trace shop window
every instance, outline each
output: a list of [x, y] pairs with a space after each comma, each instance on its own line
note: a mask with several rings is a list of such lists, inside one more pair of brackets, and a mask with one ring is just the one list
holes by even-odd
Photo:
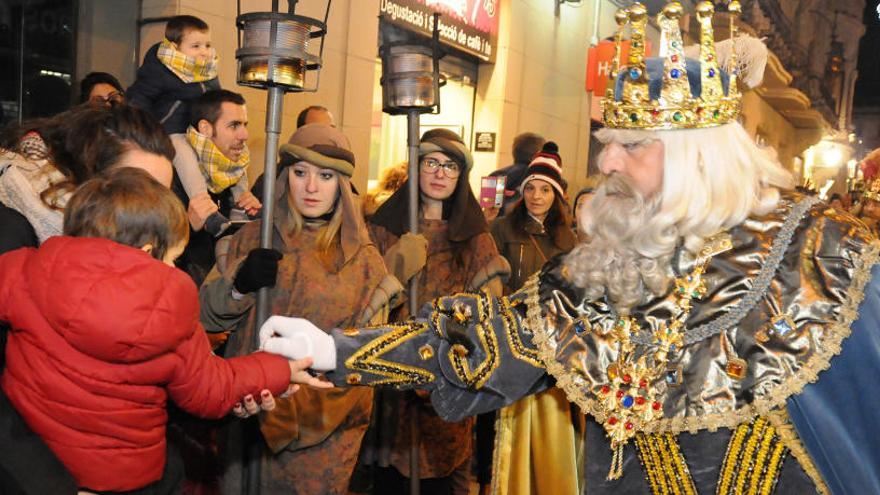
[[75, 67], [77, 2], [68, 0], [12, 0], [0, 3], [0, 67], [4, 67], [0, 80], [0, 121], [4, 124], [28, 118], [49, 116], [64, 110], [69, 107]]

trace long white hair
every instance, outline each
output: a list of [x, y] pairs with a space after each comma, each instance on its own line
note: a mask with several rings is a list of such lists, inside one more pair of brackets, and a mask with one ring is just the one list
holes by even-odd
[[597, 298], [606, 294], [618, 311], [623, 314], [636, 305], [645, 302], [650, 294], [657, 296], [665, 292], [671, 280], [670, 260], [679, 243], [690, 253], [697, 253], [707, 237], [740, 224], [749, 216], [764, 214], [774, 209], [778, 202], [780, 189], [790, 189], [794, 184], [793, 178], [769, 152], [758, 147], [738, 122], [710, 128], [679, 130], [648, 131], [603, 129], [596, 133], [601, 142], [629, 143], [659, 140], [664, 144], [663, 186], [660, 192], [652, 198], [641, 197], [629, 180], [616, 174], [601, 187], [578, 219], [581, 228], [588, 234], [590, 241], [574, 250], [566, 260], [575, 284], [586, 289], [588, 297]]

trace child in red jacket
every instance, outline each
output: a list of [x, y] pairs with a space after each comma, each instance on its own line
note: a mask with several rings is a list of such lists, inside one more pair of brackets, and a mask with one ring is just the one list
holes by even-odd
[[263, 352], [226, 360], [212, 354], [207, 336], [198, 321], [198, 291], [188, 276], [171, 264], [187, 244], [188, 228], [184, 209], [174, 194], [139, 169], [123, 168], [84, 183], [70, 199], [64, 214], [64, 236], [50, 238], [38, 249], [22, 249], [0, 256], [0, 320], [11, 323], [2, 388], [31, 429], [42, 437], [72, 474], [81, 488], [100, 491], [131, 491], [160, 480], [165, 462], [166, 402], [169, 396], [187, 412], [214, 419], [226, 415], [240, 398], [266, 388], [275, 394], [283, 393], [293, 381], [316, 385], [301, 363]]

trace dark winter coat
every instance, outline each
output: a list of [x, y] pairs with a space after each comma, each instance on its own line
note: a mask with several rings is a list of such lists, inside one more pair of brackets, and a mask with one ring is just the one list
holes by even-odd
[[185, 83], [158, 59], [157, 52], [160, 44], [158, 43], [149, 49], [144, 58], [142, 66], [138, 69], [135, 82], [126, 92], [126, 98], [129, 104], [145, 109], [160, 121], [166, 133], [171, 134], [185, 133], [189, 125], [189, 111], [191, 102], [209, 90], [220, 89], [219, 79], [215, 78], [204, 82]]
[[511, 214], [495, 220], [491, 226], [491, 233], [499, 251], [510, 263], [511, 275], [505, 287], [505, 293], [511, 293], [519, 289], [530, 276], [539, 271], [546, 262], [558, 254], [570, 251], [577, 243], [576, 235], [566, 226], [558, 229], [552, 235], [545, 230], [544, 226], [529, 215], [525, 220], [524, 229], [517, 229], [514, 224], [515, 215]]
[[42, 437], [71, 473], [79, 486], [102, 491], [126, 491], [145, 486], [161, 478], [166, 456], [167, 401], [169, 396], [182, 408], [196, 415], [216, 418], [225, 416], [243, 396], [267, 388], [277, 395], [286, 390], [291, 373], [285, 358], [263, 353], [227, 360], [213, 355], [206, 335], [198, 321], [197, 289], [185, 274], [156, 260], [142, 250], [124, 246], [105, 239], [56, 236], [44, 242], [39, 249], [23, 249], [0, 256], [0, 319], [11, 323], [2, 389], [33, 431]]

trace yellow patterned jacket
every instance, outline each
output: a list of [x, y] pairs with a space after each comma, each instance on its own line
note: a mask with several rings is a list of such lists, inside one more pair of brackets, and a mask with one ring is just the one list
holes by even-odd
[[[880, 396], [876, 382], [880, 372], [880, 278], [871, 276], [880, 247], [859, 221], [838, 213], [809, 196], [786, 196], [772, 214], [750, 218], [730, 231], [714, 237], [699, 257], [677, 256], [673, 262], [678, 284], [670, 293], [638, 308], [630, 317], [620, 317], [602, 300], [588, 300], [572, 282], [565, 258], [555, 258], [519, 292], [498, 300], [483, 294], [461, 294], [440, 298], [425, 306], [417, 319], [378, 327], [335, 330], [338, 368], [327, 376], [338, 385], [383, 385], [430, 390], [433, 405], [441, 416], [453, 420], [505, 406], [524, 396], [556, 385], [587, 414], [584, 493], [880, 493], [880, 446], [872, 439], [880, 418]], [[682, 312], [682, 296], [687, 291], [691, 306]], [[679, 334], [670, 322], [683, 318]]]

